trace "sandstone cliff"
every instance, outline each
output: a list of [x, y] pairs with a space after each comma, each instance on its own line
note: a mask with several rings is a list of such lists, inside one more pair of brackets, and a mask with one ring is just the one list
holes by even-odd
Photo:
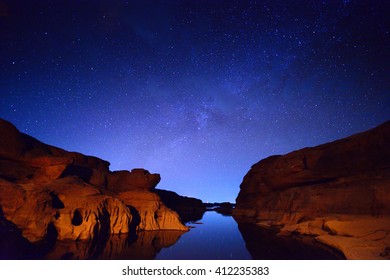
[[59, 239], [64, 240], [95, 239], [107, 235], [159, 229], [184, 231], [188, 229], [180, 221], [178, 214], [164, 205], [157, 194], [151, 192], [160, 180], [160, 175], [152, 174], [142, 169], [112, 172], [109, 169], [109, 163], [98, 158], [64, 150], [42, 143], [34, 138], [20, 132], [11, 123], [0, 119], [0, 216], [15, 225], [20, 231], [23, 237], [29, 241], [34, 242], [44, 239]]
[[274, 226], [280, 227], [280, 234], [288, 235], [293, 232], [315, 236], [318, 241], [325, 243], [342, 251], [348, 259], [373, 259], [390, 258], [390, 121], [369, 131], [357, 134], [350, 137], [315, 147], [298, 150], [282, 156], [273, 156], [265, 159], [252, 166], [251, 170], [246, 174], [240, 187], [240, 192], [236, 200], [237, 205], [233, 215], [239, 220], [244, 217], [250, 217], [260, 225], [265, 227]]

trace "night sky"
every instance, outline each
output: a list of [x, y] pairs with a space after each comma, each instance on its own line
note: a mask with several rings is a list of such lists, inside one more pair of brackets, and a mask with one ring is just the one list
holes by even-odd
[[159, 187], [172, 190], [182, 195], [194, 196], [206, 201], [234, 201], [239, 191], [239, 185], [250, 166], [265, 157], [327, 142], [379, 125], [390, 118], [390, 1], [198, 1], [0, 1], [0, 117], [11, 121], [22, 131], [46, 143], [66, 149], [100, 157], [111, 162], [111, 171], [141, 167], [163, 176]]

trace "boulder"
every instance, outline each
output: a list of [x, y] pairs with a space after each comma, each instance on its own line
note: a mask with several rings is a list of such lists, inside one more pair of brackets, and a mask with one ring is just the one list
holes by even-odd
[[131, 172], [127, 171], [118, 171], [112, 172], [108, 178], [108, 189], [118, 193], [128, 191], [149, 191], [154, 189], [161, 179], [159, 174], [152, 174], [148, 171], [143, 169], [133, 169]]

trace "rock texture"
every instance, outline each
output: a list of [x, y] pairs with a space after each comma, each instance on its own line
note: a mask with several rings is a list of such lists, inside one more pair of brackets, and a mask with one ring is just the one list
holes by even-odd
[[126, 171], [110, 172], [109, 167], [109, 162], [93, 157], [74, 152], [69, 152], [43, 143], [29, 136], [18, 131], [11, 123], [0, 119], [0, 216], [15, 225], [20, 231], [22, 236], [32, 243], [44, 239], [76, 240], [89, 239], [97, 239], [103, 236], [147, 230], [187, 230], [176, 213], [164, 205], [157, 194], [151, 192], [160, 180], [160, 175], [152, 174], [142, 169], [134, 169], [130, 172]]
[[149, 171], [142, 169], [133, 169], [131, 172], [127, 171], [116, 171], [111, 173], [108, 177], [108, 188], [116, 192], [135, 191], [137, 190], [142, 191], [150, 191], [154, 189], [160, 181], [161, 179], [159, 174], [150, 174]]
[[280, 226], [280, 234], [287, 235], [293, 232], [315, 236], [318, 241], [325, 243], [342, 251], [348, 259], [389, 259], [390, 243], [390, 121], [382, 125], [369, 131], [361, 133], [333, 142], [310, 148], [306, 148], [281, 156], [273, 156], [265, 159], [252, 166], [251, 170], [246, 174], [240, 187], [240, 192], [236, 200], [237, 204], [233, 215], [238, 219], [242, 217], [251, 217], [261, 226]]
[[157, 194], [149, 192], [135, 191], [128, 191], [117, 194], [127, 205], [134, 207], [137, 213], [137, 220], [139, 220], [137, 227], [137, 229], [148, 230], [156, 230], [167, 229], [185, 231], [189, 229], [181, 223], [179, 215], [174, 211], [169, 208], [163, 204], [160, 198]]

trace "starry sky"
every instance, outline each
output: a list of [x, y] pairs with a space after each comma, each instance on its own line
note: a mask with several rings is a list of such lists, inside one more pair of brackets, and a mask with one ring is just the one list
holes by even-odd
[[390, 1], [318, 1], [314, 0], [222, 1], [215, 0], [107, 1], [0, 1], [0, 117], [12, 122], [22, 131], [46, 143], [66, 149], [100, 157], [111, 162], [111, 171], [142, 167], [163, 176], [159, 188], [170, 189], [182, 195], [198, 197], [205, 201], [235, 201], [243, 177], [252, 165], [263, 158], [330, 141], [379, 125], [390, 117]]

